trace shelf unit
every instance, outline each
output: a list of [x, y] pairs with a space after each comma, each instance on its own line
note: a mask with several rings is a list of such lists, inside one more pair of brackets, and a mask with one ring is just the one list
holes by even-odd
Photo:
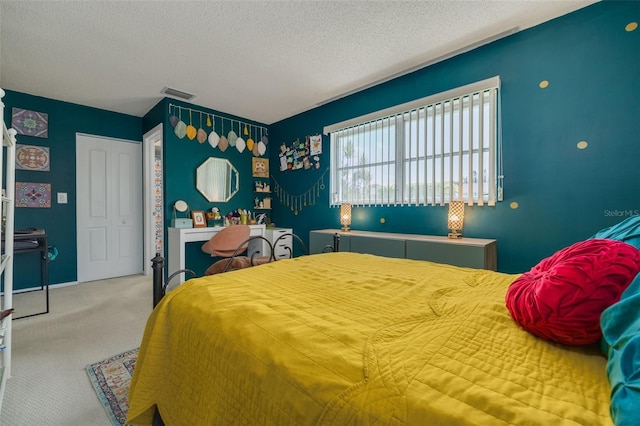
[[254, 192], [255, 196], [254, 203], [254, 210], [271, 210], [271, 195], [270, 184], [269, 179], [263, 178], [258, 178], [254, 177]]
[[[0, 236], [3, 242], [3, 247], [0, 265], [0, 274], [3, 279], [3, 284], [0, 306], [0, 311], [9, 312], [13, 306], [12, 294], [13, 290], [13, 257], [14, 233], [15, 165], [16, 131], [8, 128], [4, 122], [4, 104], [2, 100], [5, 94], [4, 90], [0, 89], [0, 114], [3, 118], [1, 137], [2, 149], [0, 149], [0, 188], [4, 189], [0, 206], [0, 216], [4, 221], [4, 226], [0, 228]], [[7, 380], [11, 374], [11, 327], [12, 315], [8, 314], [0, 321], [0, 332], [2, 336], [0, 346], [1, 350], [0, 383], [0, 411], [2, 406]], [[7, 168], [2, 169], [5, 163]], [[6, 160], [2, 157], [6, 156]]]

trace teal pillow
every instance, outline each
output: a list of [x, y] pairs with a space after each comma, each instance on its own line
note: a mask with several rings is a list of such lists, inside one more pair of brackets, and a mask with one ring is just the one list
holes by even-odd
[[622, 295], [620, 301], [606, 309], [601, 316], [601, 326], [603, 334], [603, 345], [608, 354], [607, 373], [611, 387], [611, 415], [616, 426], [629, 426], [638, 424], [638, 416], [640, 404], [640, 275], [639, 273]]
[[628, 218], [621, 222], [608, 228], [602, 230], [595, 234], [592, 238], [596, 238], [609, 239], [621, 241], [634, 246], [640, 250], [640, 215], [636, 215]]

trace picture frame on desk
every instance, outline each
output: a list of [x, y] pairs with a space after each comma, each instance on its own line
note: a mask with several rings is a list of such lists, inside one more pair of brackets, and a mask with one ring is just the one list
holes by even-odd
[[192, 210], [191, 213], [194, 228], [202, 228], [207, 227], [207, 224], [205, 216], [205, 212], [202, 210]]

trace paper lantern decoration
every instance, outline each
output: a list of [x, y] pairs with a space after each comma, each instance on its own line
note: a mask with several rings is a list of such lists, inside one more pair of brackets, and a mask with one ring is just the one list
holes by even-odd
[[218, 144], [219, 149], [223, 152], [228, 148], [229, 144], [228, 140], [225, 136], [221, 136], [223, 137], [220, 137], [220, 140]]
[[209, 134], [208, 141], [211, 146], [211, 147], [215, 149], [218, 145], [220, 141], [220, 137], [214, 130]]
[[243, 138], [242, 137], [238, 137], [236, 141], [236, 149], [241, 153], [243, 152], [246, 146], [246, 144]]

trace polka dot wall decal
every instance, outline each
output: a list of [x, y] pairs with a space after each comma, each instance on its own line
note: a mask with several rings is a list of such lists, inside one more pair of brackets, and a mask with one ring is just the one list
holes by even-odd
[[540, 82], [539, 85], [540, 88], [544, 88], [543, 89], [548, 87], [549, 83], [547, 80], [544, 80]]
[[515, 209], [517, 209], [519, 206], [520, 205], [516, 202], [511, 202], [510, 204], [510, 208]]
[[625, 30], [629, 32], [636, 30], [638, 27], [638, 23], [636, 22], [631, 22], [625, 26]]
[[380, 223], [385, 223], [385, 218], [381, 218], [380, 221]]
[[588, 144], [586, 141], [581, 141], [577, 143], [577, 148], [579, 149], [583, 149], [587, 148]]

